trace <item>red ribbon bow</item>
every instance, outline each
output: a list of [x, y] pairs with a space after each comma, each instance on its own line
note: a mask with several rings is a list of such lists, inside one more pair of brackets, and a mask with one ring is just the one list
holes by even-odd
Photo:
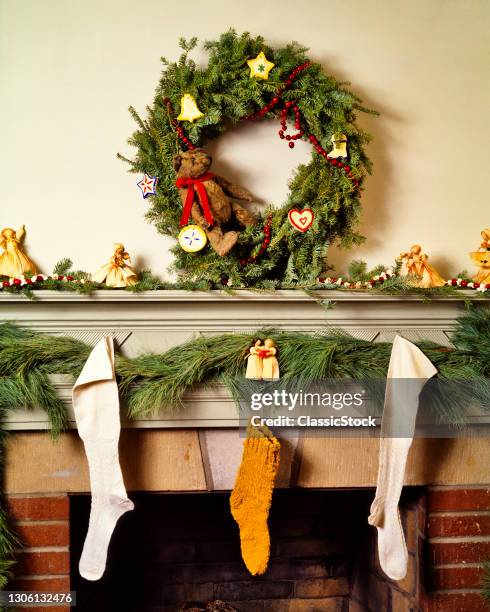
[[209, 204], [208, 196], [206, 190], [202, 184], [202, 182], [213, 179], [214, 174], [210, 173], [206, 173], [196, 178], [186, 178], [182, 177], [177, 179], [175, 183], [178, 188], [182, 188], [187, 187], [187, 193], [182, 214], [179, 225], [184, 226], [188, 224], [194, 199], [196, 188], [198, 193], [201, 207], [207, 221], [210, 225], [214, 225], [214, 219]]

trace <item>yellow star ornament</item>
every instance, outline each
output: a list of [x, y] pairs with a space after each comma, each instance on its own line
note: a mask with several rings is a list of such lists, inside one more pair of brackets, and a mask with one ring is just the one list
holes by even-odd
[[194, 96], [188, 93], [184, 93], [181, 98], [181, 110], [179, 116], [176, 118], [180, 121], [186, 121], [193, 122], [203, 116], [203, 113], [198, 109], [196, 101]]
[[275, 64], [267, 60], [264, 53], [260, 52], [256, 58], [247, 60], [247, 63], [250, 68], [250, 78], [259, 78], [267, 80], [269, 73], [275, 65]]

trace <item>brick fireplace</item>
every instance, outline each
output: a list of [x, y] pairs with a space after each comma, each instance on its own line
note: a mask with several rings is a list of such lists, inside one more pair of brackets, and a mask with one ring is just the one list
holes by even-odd
[[228, 493], [173, 494], [137, 493], [132, 495], [137, 507], [120, 521], [111, 544], [107, 572], [101, 582], [91, 583], [80, 578], [77, 567], [88, 521], [90, 498], [86, 495], [9, 496], [8, 507], [24, 546], [17, 554], [16, 578], [11, 587], [21, 590], [77, 590], [78, 610], [96, 612], [101, 611], [178, 612], [185, 603], [224, 600], [241, 612], [410, 612], [482, 612], [487, 609], [478, 593], [481, 577], [481, 563], [490, 556], [490, 488], [410, 487], [404, 492], [401, 507], [410, 558], [408, 576], [396, 584], [385, 577], [377, 563], [375, 531], [367, 525], [366, 518], [373, 493], [372, 489], [341, 490], [283, 490], [275, 492], [270, 519], [272, 544], [270, 568], [263, 577], [251, 578], [240, 558], [238, 532], [228, 510]]
[[[416, 612], [483, 612], [485, 608], [478, 592], [482, 562], [490, 556], [490, 492], [488, 470], [490, 459], [488, 439], [477, 437], [448, 440], [416, 439], [411, 450], [401, 510], [410, 552], [409, 575], [397, 584], [385, 578], [376, 562], [375, 530], [367, 525], [368, 510], [376, 485], [378, 442], [375, 438], [308, 438], [283, 442], [280, 471], [271, 511], [272, 556], [269, 572], [260, 578], [250, 578], [240, 561], [238, 531], [228, 512], [228, 497], [240, 460], [243, 440], [238, 436], [236, 409], [226, 390], [218, 385], [187, 394], [183, 412], [159, 414], [140, 421], [124, 421], [120, 445], [122, 469], [129, 493], [138, 508], [121, 519], [112, 542], [107, 574], [100, 583], [87, 583], [78, 578], [77, 565], [88, 519], [89, 487], [86, 459], [74, 425], [54, 443], [45, 432], [47, 420], [43, 411], [22, 411], [9, 415], [4, 488], [10, 512], [23, 543], [17, 554], [15, 587], [27, 590], [77, 589], [80, 610], [178, 611], [185, 602], [223, 599], [242, 612]], [[430, 305], [417, 298], [343, 293], [327, 295], [337, 303], [334, 309], [323, 309], [309, 297], [298, 292], [277, 292], [273, 295], [244, 293], [229, 296], [217, 291], [204, 294], [172, 291], [136, 295], [102, 291], [91, 297], [42, 291], [34, 304], [15, 294], [0, 295], [0, 318], [53, 334], [68, 334], [92, 344], [109, 333], [128, 357], [150, 351], [162, 351], [199, 333], [214, 333], [270, 327], [315, 331], [329, 325], [339, 326], [364, 339], [390, 341], [398, 331], [411, 340], [426, 338], [443, 344], [463, 306], [461, 298], [434, 300]], [[53, 381], [70, 414], [71, 379], [57, 376]], [[136, 605], [131, 599], [138, 589], [143, 597]]]

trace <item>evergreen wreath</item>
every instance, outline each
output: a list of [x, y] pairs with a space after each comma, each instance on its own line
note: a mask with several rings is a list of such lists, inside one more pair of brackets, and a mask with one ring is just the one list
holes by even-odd
[[[282, 128], [278, 134], [293, 148], [296, 138], [308, 139], [314, 147], [310, 163], [300, 165], [290, 183], [290, 192], [285, 204], [279, 208], [269, 206], [259, 214], [259, 223], [242, 231], [238, 243], [226, 257], [220, 257], [208, 247], [197, 253], [185, 253], [178, 245], [172, 248], [175, 258], [173, 267], [183, 281], [207, 281], [212, 285], [227, 284], [236, 287], [289, 287], [314, 285], [319, 275], [329, 267], [326, 257], [330, 245], [336, 242], [345, 248], [359, 243], [364, 239], [356, 230], [360, 214], [360, 194], [364, 177], [372, 167], [363, 147], [371, 138], [356, 123], [356, 112], [376, 113], [362, 106], [361, 100], [347, 89], [347, 85], [323, 73], [321, 65], [310, 61], [306, 55], [307, 49], [295, 42], [274, 50], [261, 36], [254, 37], [246, 32], [239, 36], [232, 28], [216, 40], [203, 43], [209, 54], [208, 66], [201, 70], [188, 55], [197, 45], [197, 38], [179, 40], [183, 54], [176, 63], [162, 58], [164, 68], [146, 119], [141, 118], [133, 107], [129, 109], [139, 127], [127, 141], [138, 150], [133, 161], [119, 154], [119, 158], [129, 163], [131, 172], [158, 177], [155, 194], [148, 198], [149, 209], [146, 215], [161, 234], [177, 237], [182, 209], [172, 164], [173, 158], [179, 151], [202, 146], [244, 120], [280, 119]], [[203, 115], [194, 122], [178, 121], [175, 111], [184, 93], [193, 95]], [[304, 234], [293, 228], [287, 217], [291, 208], [310, 209], [315, 213], [312, 227]], [[275, 65], [268, 79], [251, 78], [247, 61], [261, 52]], [[328, 158], [332, 135], [344, 134], [348, 141], [348, 163]], [[294, 120], [298, 132], [292, 136], [283, 134], [288, 116]]]

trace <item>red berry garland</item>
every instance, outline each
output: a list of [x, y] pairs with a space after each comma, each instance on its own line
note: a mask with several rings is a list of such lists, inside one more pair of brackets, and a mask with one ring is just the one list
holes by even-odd
[[474, 281], [469, 280], [462, 278], [455, 278], [447, 280], [447, 286], [457, 287], [468, 288], [477, 290], [483, 293], [490, 290], [490, 283], [481, 283]]
[[281, 100], [282, 95], [291, 85], [294, 80], [298, 75], [301, 71], [307, 68], [312, 64], [308, 61], [295, 68], [288, 76], [284, 84], [284, 87], [277, 90], [275, 95], [269, 104], [265, 105], [262, 109], [250, 115], [245, 116], [244, 119], [249, 120], [254, 120], [257, 118], [263, 117], [266, 113], [273, 109]]
[[[171, 121], [172, 126], [174, 126], [176, 133], [186, 149], [193, 150], [197, 148], [185, 134], [183, 129], [177, 119], [173, 118]], [[173, 117], [174, 111], [172, 104], [169, 98], [164, 98], [163, 102], [166, 106], [170, 117]]]
[[41, 285], [45, 281], [55, 281], [60, 284], [69, 283], [73, 283], [76, 285], [82, 285], [89, 281], [82, 279], [76, 279], [71, 275], [45, 275], [40, 274], [30, 277], [20, 276], [22, 277], [12, 277], [7, 280], [2, 280], [0, 283], [0, 290], [3, 288], [16, 287], [20, 288], [24, 286], [33, 286], [35, 287]]
[[322, 277], [317, 280], [320, 284], [336, 285], [340, 288], [349, 289], [369, 289], [378, 284], [383, 284], [388, 279], [395, 277], [397, 275], [390, 267], [382, 273], [366, 281], [351, 282], [346, 280], [341, 277]]
[[[287, 101], [285, 105], [281, 112], [281, 129], [278, 133], [280, 138], [288, 141], [289, 148], [294, 148], [294, 140], [300, 139], [304, 134], [304, 132], [301, 128], [301, 117], [298, 106], [292, 101]], [[290, 135], [285, 135], [284, 132], [287, 131], [287, 114], [289, 108], [292, 108], [294, 112], [295, 116], [295, 128], [298, 130], [296, 134]]]
[[249, 257], [245, 259], [241, 259], [240, 263], [243, 267], [257, 260], [260, 256], [264, 254], [268, 247], [270, 243], [271, 235], [272, 213], [267, 218], [263, 230], [264, 238], [257, 254]]
[[316, 137], [312, 134], [309, 134], [309, 139], [312, 144], [319, 155], [320, 155], [328, 161], [329, 161], [332, 166], [335, 166], [344, 171], [348, 177], [357, 189], [359, 186], [359, 182], [352, 173], [350, 166], [341, 161], [334, 158], [329, 158], [327, 152], [320, 144]]

